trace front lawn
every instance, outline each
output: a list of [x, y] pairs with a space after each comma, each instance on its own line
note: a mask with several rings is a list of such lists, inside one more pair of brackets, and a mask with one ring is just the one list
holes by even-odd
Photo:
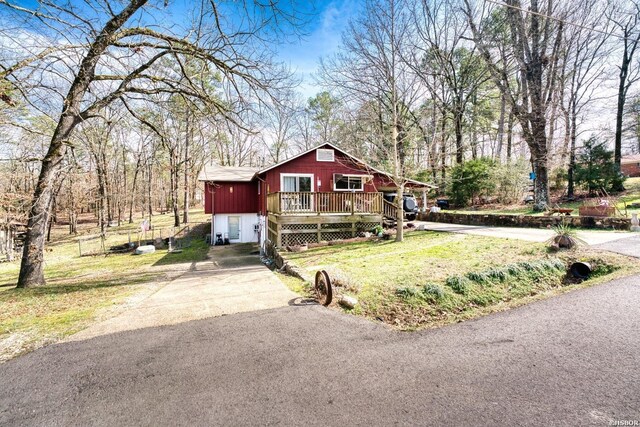
[[[203, 230], [195, 230], [189, 246], [184, 248], [181, 253], [170, 254], [167, 250], [158, 250], [153, 254], [137, 256], [130, 253], [79, 257], [77, 237], [66, 235], [62, 226], [54, 231], [55, 241], [48, 245], [45, 255], [45, 268], [46, 286], [29, 289], [15, 289], [19, 268], [19, 261], [11, 263], [0, 263], [0, 362], [46, 343], [53, 342], [80, 330], [111, 307], [115, 307], [149, 287], [149, 283], [161, 282], [177, 275], [189, 268], [192, 262], [206, 258], [209, 249], [202, 235]], [[127, 224], [120, 229], [116, 227], [107, 230], [112, 237], [131, 227]], [[153, 219], [161, 225], [170, 220], [169, 216], [158, 216]], [[200, 211], [193, 213], [193, 219], [205, 219]], [[119, 243], [126, 243], [127, 235], [122, 233]], [[86, 228], [86, 232], [95, 232], [95, 229]]]
[[[304, 252], [283, 254], [290, 262], [305, 269], [311, 274], [325, 268], [338, 283], [340, 292], [356, 297], [360, 301], [353, 313], [390, 323], [403, 329], [410, 329], [451, 322], [524, 303], [532, 299], [555, 294], [580, 286], [586, 286], [639, 271], [638, 261], [623, 256], [585, 248], [565, 252], [549, 253], [545, 244], [460, 234], [414, 231], [407, 234], [404, 242], [370, 241], [314, 248]], [[590, 262], [596, 271], [593, 277], [580, 285], [566, 282], [566, 265], [577, 260]], [[299, 287], [301, 282], [288, 279], [288, 284]]]

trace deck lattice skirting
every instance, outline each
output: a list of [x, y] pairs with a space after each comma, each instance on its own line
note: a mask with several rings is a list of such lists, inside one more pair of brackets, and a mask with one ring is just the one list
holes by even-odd
[[277, 247], [294, 246], [327, 241], [346, 239], [358, 236], [365, 232], [369, 232], [382, 222], [382, 215], [339, 215], [283, 216], [270, 214], [267, 222], [268, 226], [268, 237]]

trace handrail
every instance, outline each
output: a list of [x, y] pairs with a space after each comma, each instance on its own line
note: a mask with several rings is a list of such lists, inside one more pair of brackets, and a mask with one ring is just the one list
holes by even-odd
[[397, 219], [397, 206], [394, 204], [386, 200], [383, 200], [383, 216], [390, 219], [394, 219], [393, 220]]
[[272, 213], [279, 214], [312, 214], [335, 213], [358, 214], [382, 214], [383, 199], [381, 193], [351, 192], [278, 192], [267, 194], [267, 210]]

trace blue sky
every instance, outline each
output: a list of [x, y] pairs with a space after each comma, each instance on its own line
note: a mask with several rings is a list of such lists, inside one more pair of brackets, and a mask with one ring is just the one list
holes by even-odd
[[[292, 9], [296, 10], [296, 14], [304, 24], [296, 30], [303, 35], [299, 37], [289, 37], [289, 41], [273, 47], [277, 51], [278, 59], [287, 64], [301, 78], [302, 83], [298, 89], [305, 98], [313, 96], [321, 90], [314, 83], [311, 75], [316, 72], [320, 57], [331, 55], [336, 51], [340, 43], [341, 34], [348, 24], [349, 20], [354, 18], [362, 8], [362, 0], [281, 0], [277, 5], [288, 12]], [[194, 6], [193, 0], [174, 0], [170, 3], [169, 14], [176, 23], [187, 25], [186, 21], [178, 17], [189, 20], [189, 12]], [[244, 12], [237, 13], [237, 8], [242, 6], [244, 2], [231, 0], [217, 3], [221, 9], [227, 9], [228, 17], [232, 20], [242, 17]], [[245, 0], [248, 4], [252, 0]]]
[[346, 27], [350, 19], [354, 18], [360, 10], [361, 2], [357, 0], [337, 0], [335, 1], [318, 1], [314, 3], [315, 8], [310, 14], [305, 30], [306, 35], [295, 42], [281, 46], [279, 52], [280, 58], [292, 68], [304, 80], [299, 91], [306, 97], [313, 96], [319, 91], [310, 77], [316, 70], [320, 58], [334, 53], [340, 44], [341, 34]]
[[[362, 0], [315, 0], [309, 1], [299, 0], [282, 0], [278, 6], [293, 7], [300, 12], [304, 25], [298, 30], [303, 34], [298, 38], [290, 37], [288, 41], [274, 47], [277, 52], [278, 59], [289, 65], [302, 80], [299, 90], [305, 98], [315, 95], [320, 89], [315, 85], [311, 76], [316, 71], [320, 57], [331, 55], [336, 51], [340, 42], [341, 34], [346, 27], [350, 19], [355, 18], [362, 6]], [[165, 9], [161, 7], [149, 15], [152, 21], [171, 19], [173, 23], [181, 26], [186, 25], [189, 18], [189, 12], [194, 4], [193, 0], [174, 0], [169, 2], [169, 8]], [[13, 0], [14, 4], [29, 8], [37, 8], [37, 0]], [[237, 7], [243, 3], [231, 0], [227, 2], [220, 2], [219, 6]], [[81, 0], [73, 0], [70, 2], [81, 10], [87, 7]], [[288, 6], [289, 2], [294, 5]], [[2, 14], [0, 10], [0, 19]]]

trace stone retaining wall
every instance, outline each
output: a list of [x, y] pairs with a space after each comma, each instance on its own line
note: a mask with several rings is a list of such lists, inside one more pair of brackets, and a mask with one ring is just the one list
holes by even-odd
[[575, 227], [596, 229], [619, 230], [630, 230], [630, 218], [574, 216], [541, 216], [497, 214], [471, 214], [453, 213], [444, 211], [436, 213], [419, 213], [418, 219], [424, 221], [429, 221], [456, 224], [469, 225], [503, 226], [541, 228], [546, 228], [560, 223], [564, 220], [569, 225]]

